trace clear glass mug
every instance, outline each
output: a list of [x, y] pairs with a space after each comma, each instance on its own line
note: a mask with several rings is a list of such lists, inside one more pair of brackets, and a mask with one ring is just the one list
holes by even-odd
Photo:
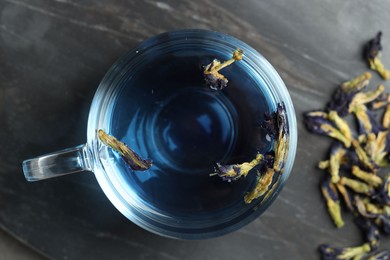
[[[295, 114], [291, 99], [283, 82], [275, 70], [266, 59], [251, 47], [236, 38], [220, 33], [203, 30], [181, 30], [158, 35], [145, 41], [122, 57], [111, 67], [101, 82], [93, 99], [89, 114], [86, 144], [23, 161], [23, 170], [27, 181], [36, 181], [78, 172], [90, 171], [94, 173], [103, 191], [115, 207], [132, 222], [147, 230], [163, 236], [182, 239], [204, 239], [223, 235], [243, 227], [264, 212], [280, 192], [292, 169], [297, 145], [297, 131]], [[260, 128], [252, 121], [243, 129], [242, 125], [250, 116], [250, 109], [254, 110], [252, 120], [263, 117], [265, 110], [252, 109], [250, 101], [261, 102], [255, 99], [261, 94], [267, 104], [266, 110], [271, 113], [282, 101], [285, 107], [289, 133], [283, 173], [278, 173], [264, 196], [248, 204], [242, 198], [249, 188], [253, 189], [258, 178], [254, 172], [237, 181], [227, 182], [212, 174], [215, 160], [229, 162], [229, 158], [246, 158], [234, 155], [238, 145], [249, 154], [253, 154], [251, 141], [245, 142], [246, 136]], [[194, 63], [198, 71], [215, 57], [221, 60], [230, 58], [233, 51], [238, 48], [244, 51], [244, 58], [222, 72], [229, 78], [228, 87], [218, 93], [205, 87], [174, 88], [169, 85], [159, 88], [154, 81], [176, 71], [178, 76], [172, 82], [191, 79], [204, 80], [197, 74], [187, 74], [187, 67]], [[115, 151], [101, 143], [97, 137], [97, 129], [103, 129], [126, 143], [143, 157], [153, 159], [155, 164], [146, 172], [133, 172]], [[235, 83], [237, 75], [233, 73], [239, 69], [241, 84], [255, 84], [256, 90], [245, 97], [240, 95], [250, 90], [240, 90]], [[227, 116], [225, 112], [242, 104], [244, 110], [237, 109]], [[173, 138], [170, 132], [173, 124], [179, 132]], [[209, 144], [203, 139], [214, 135]], [[238, 99], [238, 103], [230, 102], [229, 98]], [[254, 128], [252, 132], [245, 132], [247, 128]], [[208, 152], [198, 152], [205, 148]], [[240, 121], [241, 127], [234, 121]], [[213, 153], [219, 153], [214, 159]]]

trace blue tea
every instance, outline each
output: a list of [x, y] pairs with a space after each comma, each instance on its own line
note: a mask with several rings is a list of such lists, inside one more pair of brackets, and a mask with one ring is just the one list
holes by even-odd
[[107, 132], [126, 144], [143, 158], [150, 158], [154, 165], [147, 171], [134, 171], [122, 164], [118, 169], [122, 180], [136, 195], [137, 199], [157, 212], [173, 218], [179, 221], [193, 219], [200, 221], [212, 218], [222, 218], [247, 206], [242, 198], [256, 185], [256, 171], [251, 172], [247, 177], [231, 182], [224, 181], [218, 176], [213, 175], [216, 163], [227, 164], [239, 163], [251, 161], [258, 151], [264, 153], [272, 149], [273, 141], [260, 125], [265, 113], [271, 113], [275, 108], [275, 103], [261, 79], [253, 74], [239, 61], [221, 71], [229, 80], [227, 87], [220, 91], [212, 90], [205, 84], [203, 68], [214, 59], [227, 60], [231, 56], [206, 49], [180, 49], [167, 53], [157, 51], [144, 54], [143, 62], [132, 71], [124, 74], [117, 83], [118, 87], [116, 98], [112, 105], [112, 117]]
[[78, 172], [92, 171], [103, 191], [111, 202], [126, 218], [143, 228], [160, 235], [182, 239], [204, 239], [223, 235], [238, 229], [251, 222], [266, 210], [279, 193], [291, 172], [297, 145], [297, 130], [294, 108], [286, 87], [279, 75], [266, 59], [250, 46], [235, 38], [218, 32], [194, 29], [187, 29], [158, 35], [147, 40], [115, 62], [100, 83], [92, 102], [88, 118], [87, 143], [23, 161], [23, 170], [27, 181], [36, 181]]

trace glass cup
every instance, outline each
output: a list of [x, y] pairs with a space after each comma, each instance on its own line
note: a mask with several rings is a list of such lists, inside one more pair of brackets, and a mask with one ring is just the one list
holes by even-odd
[[[27, 181], [36, 181], [78, 172], [93, 172], [104, 192], [115, 207], [132, 222], [147, 230], [163, 236], [184, 239], [200, 239], [220, 236], [243, 227], [264, 212], [280, 192], [292, 169], [297, 145], [297, 133], [295, 113], [289, 94], [282, 80], [267, 60], [254, 49], [238, 39], [221, 33], [203, 30], [181, 30], [158, 35], [145, 41], [122, 57], [111, 67], [101, 82], [93, 99], [89, 114], [86, 144], [23, 161], [23, 170]], [[285, 105], [288, 135], [283, 164], [285, 170], [276, 174], [264, 195], [248, 204], [242, 199], [255, 186], [259, 177], [254, 168], [246, 177], [229, 183], [213, 173], [216, 163], [240, 163], [251, 160], [256, 153], [268, 151], [273, 143], [259, 124], [265, 113], [272, 113], [281, 102]], [[100, 128], [124, 142], [141, 156], [153, 160], [153, 166], [146, 171], [133, 171], [116, 152], [99, 141], [96, 133]], [[204, 85], [203, 68], [215, 58], [222, 60], [229, 59], [236, 48], [243, 50], [244, 58], [221, 71], [229, 80], [227, 87], [219, 92]]]

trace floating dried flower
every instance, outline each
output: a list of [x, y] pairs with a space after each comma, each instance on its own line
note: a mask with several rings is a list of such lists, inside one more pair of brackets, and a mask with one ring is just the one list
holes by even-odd
[[152, 161], [143, 159], [136, 153], [131, 149], [124, 143], [118, 140], [114, 137], [107, 134], [104, 130], [101, 129], [97, 131], [98, 137], [103, 143], [111, 148], [120, 154], [125, 162], [129, 165], [132, 170], [137, 171], [144, 171], [149, 169], [152, 165]]
[[268, 152], [270, 153], [265, 154], [264, 158], [258, 168], [257, 173], [257, 179], [255, 188], [244, 196], [244, 199], [245, 203], [249, 204], [250, 203], [254, 200], [259, 198], [272, 188], [271, 187], [271, 186], [275, 172], [273, 168], [275, 159], [275, 154], [272, 152]]
[[276, 115], [277, 127], [277, 138], [274, 142], [274, 145], [275, 159], [273, 167], [276, 173], [277, 172], [282, 172], [284, 167], [284, 161], [286, 157], [288, 146], [287, 148], [288, 140], [288, 130], [286, 114], [284, 103], [279, 103], [277, 107]]
[[268, 135], [273, 138], [277, 137], [279, 132], [278, 120], [278, 116], [276, 112], [272, 112], [274, 113], [264, 113], [264, 119], [262, 123], [261, 122], [261, 127], [264, 128], [267, 134]]
[[260, 173], [258, 172], [259, 177], [256, 185], [254, 189], [245, 195], [244, 199], [245, 203], [249, 204], [254, 200], [259, 198], [266, 193], [266, 192], [269, 188], [272, 182], [275, 172], [276, 171], [272, 168], [268, 168], [264, 174], [260, 176]]
[[242, 50], [238, 49], [233, 52], [232, 58], [222, 63], [218, 60], [214, 59], [211, 63], [204, 67], [204, 71], [203, 72], [206, 83], [211, 89], [217, 90], [221, 90], [227, 86], [228, 80], [225, 76], [219, 73], [220, 70], [230, 65], [236, 61], [242, 60], [243, 52]]
[[236, 180], [237, 180], [242, 177], [246, 177], [249, 172], [262, 161], [264, 157], [262, 154], [258, 153], [255, 158], [251, 161], [249, 162], [245, 162], [240, 164], [222, 165], [218, 163], [216, 167], [215, 168], [216, 174], [222, 178], [224, 180], [230, 182]]

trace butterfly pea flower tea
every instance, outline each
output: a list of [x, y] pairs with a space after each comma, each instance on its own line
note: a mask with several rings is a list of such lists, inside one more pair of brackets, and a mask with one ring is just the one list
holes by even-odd
[[[254, 49], [236, 38], [220, 33], [201, 30], [184, 30], [160, 34], [144, 42], [118, 60], [107, 73], [99, 86], [91, 106], [87, 130], [88, 142], [84, 145], [23, 162], [27, 180], [39, 180], [69, 173], [87, 170], [93, 171], [101, 187], [114, 206], [131, 221], [145, 229], [163, 236], [184, 239], [200, 239], [218, 236], [234, 231], [255, 219], [270, 205], [282, 188], [292, 169], [297, 143], [297, 132], [295, 114], [289, 94], [282, 80], [270, 64]], [[60, 167], [51, 168], [54, 162], [60, 163]]]

